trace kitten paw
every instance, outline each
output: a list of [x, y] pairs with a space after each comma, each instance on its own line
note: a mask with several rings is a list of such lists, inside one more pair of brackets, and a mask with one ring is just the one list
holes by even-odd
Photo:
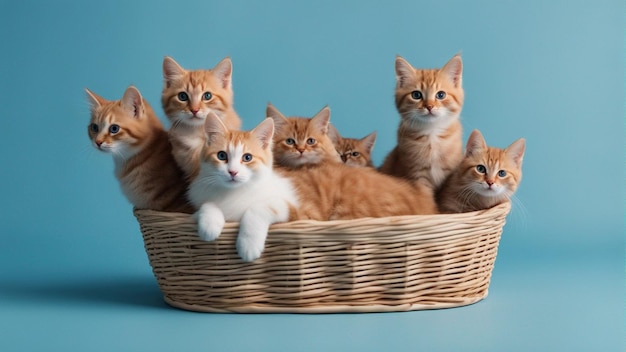
[[251, 233], [240, 232], [237, 239], [237, 249], [238, 253], [242, 260], [247, 262], [251, 262], [259, 258], [264, 250], [265, 240], [265, 235], [255, 235]]
[[198, 226], [198, 233], [201, 239], [208, 241], [213, 241], [217, 239], [221, 233], [223, 229], [225, 223], [225, 219], [223, 213], [219, 209], [212, 207], [206, 207], [202, 206], [197, 214]]

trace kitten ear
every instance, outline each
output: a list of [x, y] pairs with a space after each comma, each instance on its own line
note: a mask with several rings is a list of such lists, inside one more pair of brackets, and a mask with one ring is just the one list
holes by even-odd
[[377, 134], [376, 132], [373, 132], [361, 139], [360, 141], [366, 148], [369, 154], [370, 153], [371, 153], [373, 149], [376, 140]]
[[465, 156], [469, 156], [474, 155], [479, 152], [483, 150], [487, 149], [487, 146], [483, 136], [482, 135], [479, 130], [475, 129], [470, 135], [467, 143]]
[[328, 132], [327, 134], [333, 144], [337, 145], [341, 140], [342, 138], [339, 132], [334, 126], [332, 123], [328, 125]]
[[505, 149], [505, 153], [515, 162], [518, 168], [521, 167], [525, 150], [525, 138], [520, 138]]
[[326, 106], [321, 110], [312, 118], [310, 123], [314, 126], [313, 127], [324, 134], [328, 134], [328, 128], [330, 120], [330, 107]]
[[286, 117], [275, 107], [270, 103], [268, 102], [266, 109], [266, 118], [270, 118], [274, 120], [274, 124], [276, 129], [279, 130], [283, 127], [288, 124], [288, 121]]
[[232, 62], [230, 58], [226, 57], [217, 64], [212, 70], [216, 76], [222, 83], [222, 88], [226, 89], [230, 89], [232, 85]]
[[90, 107], [90, 111], [94, 114], [95, 110], [105, 103], [108, 102], [85, 87], [85, 90]]
[[163, 61], [163, 75], [166, 87], [169, 87], [173, 82], [178, 80], [182, 78], [185, 74], [186, 70], [181, 67], [174, 59], [166, 55]]
[[143, 100], [141, 95], [137, 88], [131, 85], [126, 90], [121, 100], [121, 105], [124, 110], [130, 115], [136, 118], [138, 118], [142, 115], [143, 111]]
[[263, 149], [267, 149], [271, 147], [272, 143], [272, 140], [274, 132], [274, 120], [271, 118], [267, 118], [262, 122], [250, 132], [253, 135], [260, 141]]
[[214, 142], [217, 137], [222, 136], [226, 136], [229, 131], [222, 121], [215, 113], [211, 111], [207, 115], [204, 126], [205, 131], [207, 138], [207, 142], [210, 144]]
[[396, 56], [395, 65], [396, 76], [397, 84], [397, 88], [402, 87], [406, 82], [409, 79], [415, 75], [415, 71], [413, 67], [406, 60], [400, 56]]
[[449, 80], [454, 83], [455, 87], [460, 87], [462, 84], [462, 71], [463, 67], [462, 60], [460, 54], [457, 54], [449, 60], [443, 67], [441, 70], [442, 73], [447, 76]]

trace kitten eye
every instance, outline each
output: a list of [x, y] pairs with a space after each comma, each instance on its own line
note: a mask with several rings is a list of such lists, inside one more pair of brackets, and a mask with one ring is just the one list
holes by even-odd
[[486, 174], [486, 170], [487, 171], [485, 166], [483, 165], [477, 165], [476, 168], [477, 171], [482, 174]]
[[185, 92], [181, 92], [177, 94], [179, 95], [177, 96], [180, 101], [188, 101], [189, 99], [188, 94]]
[[500, 170], [498, 173], [498, 176], [501, 177], [501, 178], [506, 176], [507, 174], [508, 173], [504, 170]]
[[436, 98], [439, 100], [441, 100], [445, 98], [446, 97], [446, 93], [443, 91], [439, 91], [438, 93], [437, 91]]
[[422, 92], [416, 90], [411, 93], [411, 97], [416, 100], [419, 100], [423, 98]]
[[112, 124], [111, 126], [110, 124], [109, 131], [110, 133], [115, 134], [119, 132], [120, 130], [120, 126], [116, 124]]
[[203, 100], [207, 100], [207, 101], [211, 99], [212, 98], [212, 94], [209, 92], [205, 92], [203, 95]]
[[358, 157], [360, 154], [361, 153], [355, 151], [350, 154], [354, 157]]
[[316, 142], [317, 141], [313, 138], [308, 138], [307, 140], [307, 144], [310, 145], [314, 145]]
[[224, 151], [219, 151], [217, 154], [218, 161], [219, 160], [221, 160], [226, 161], [228, 158], [227, 153]]
[[285, 143], [288, 145], [293, 145], [295, 144], [295, 140], [293, 138], [289, 138], [285, 140]]
[[94, 133], [97, 133], [99, 130], [99, 128], [97, 124], [93, 123], [89, 126], [90, 130]]
[[247, 153], [242, 156], [242, 160], [245, 162], [250, 162], [253, 158], [253, 156], [251, 154]]

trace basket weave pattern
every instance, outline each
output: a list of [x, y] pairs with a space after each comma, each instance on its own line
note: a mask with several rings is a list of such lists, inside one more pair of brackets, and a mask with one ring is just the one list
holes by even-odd
[[300, 221], [273, 225], [270, 229], [262, 257], [251, 263], [241, 261], [235, 247], [238, 224], [228, 222], [217, 241], [206, 242], [199, 239], [195, 220], [189, 214], [169, 213], [136, 209], [134, 213], [139, 222], [149, 260], [166, 302], [174, 307], [203, 312], [290, 312], [297, 313], [401, 311], [455, 307], [474, 303], [486, 297], [500, 237], [511, 204], [506, 203], [487, 210], [462, 214], [405, 216], [337, 221]]

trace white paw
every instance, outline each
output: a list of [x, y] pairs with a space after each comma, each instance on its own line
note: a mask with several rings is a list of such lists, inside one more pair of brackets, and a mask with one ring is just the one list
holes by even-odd
[[197, 214], [198, 226], [198, 231], [200, 238], [206, 241], [213, 241], [217, 239], [221, 233], [223, 229], [225, 223], [225, 219], [223, 214], [218, 208], [214, 207], [208, 207], [202, 206]]
[[242, 260], [247, 262], [251, 262], [259, 258], [264, 250], [265, 240], [266, 234], [261, 232], [262, 233], [253, 233], [253, 231], [246, 231], [240, 228], [240, 232], [237, 239], [237, 249], [238, 253]]

